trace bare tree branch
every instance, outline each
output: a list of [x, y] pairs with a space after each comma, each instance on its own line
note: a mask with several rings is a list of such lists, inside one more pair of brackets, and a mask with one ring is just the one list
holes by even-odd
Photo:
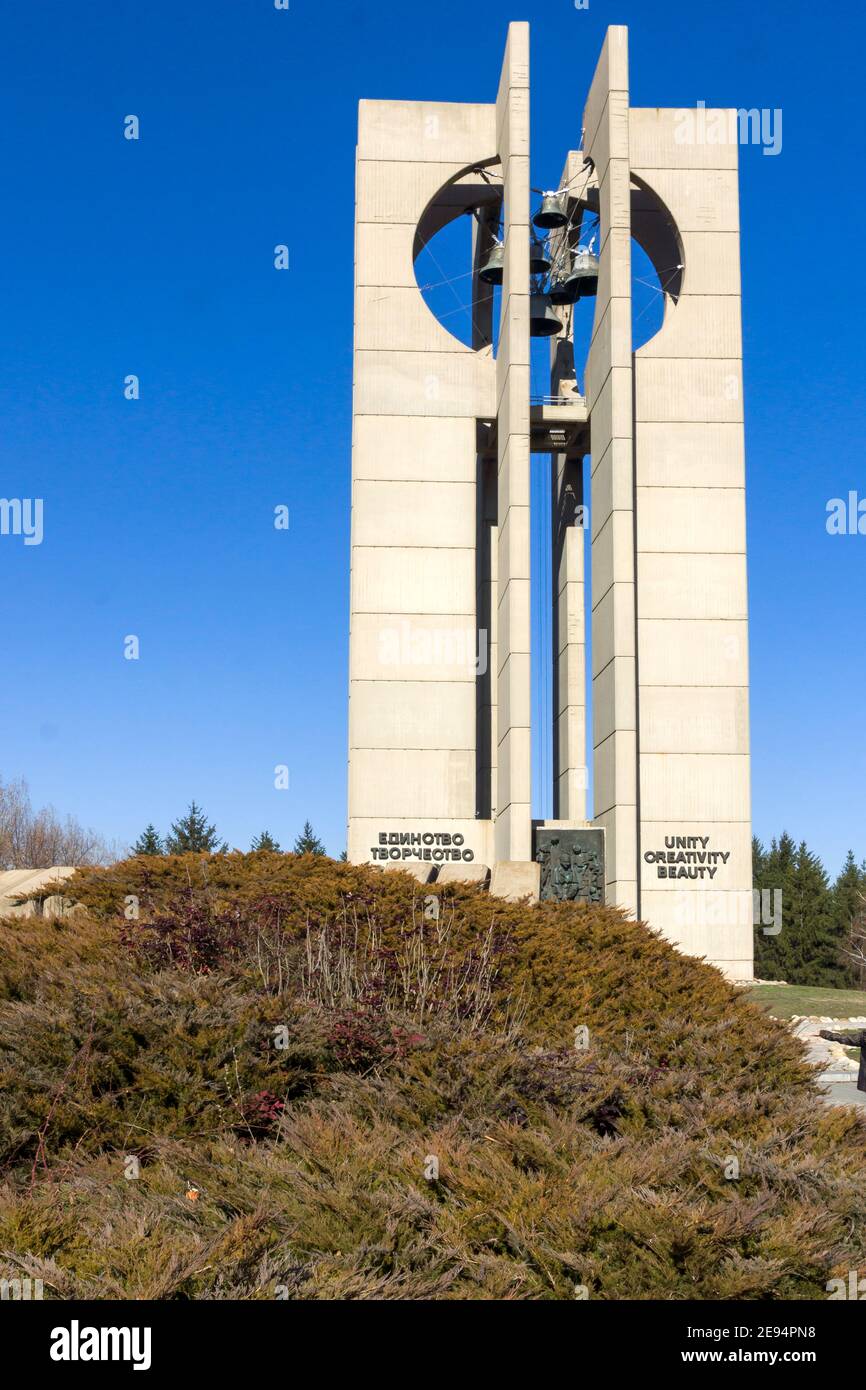
[[111, 863], [123, 856], [125, 850], [115, 843], [109, 843], [94, 831], [83, 827], [68, 815], [63, 822], [51, 806], [33, 812], [28, 786], [23, 779], [6, 783], [0, 777], [0, 869], [32, 868], [38, 869], [64, 865], [87, 865]]

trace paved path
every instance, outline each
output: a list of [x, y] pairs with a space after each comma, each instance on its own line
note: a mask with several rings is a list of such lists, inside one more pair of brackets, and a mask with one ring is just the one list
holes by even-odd
[[806, 1044], [810, 1060], [825, 1069], [821, 1087], [826, 1091], [826, 1103], [833, 1105], [851, 1105], [866, 1106], [866, 1093], [857, 1090], [858, 1063], [848, 1058], [841, 1045], [818, 1037], [820, 1030], [839, 1032], [853, 1032], [864, 1027], [864, 1020], [835, 1020], [814, 1017], [791, 1020], [793, 1032]]
[[866, 1092], [862, 1092], [857, 1089], [856, 1083], [849, 1080], [834, 1079], [825, 1081], [829, 1093], [826, 1098], [827, 1103], [833, 1105], [853, 1105], [866, 1106]]

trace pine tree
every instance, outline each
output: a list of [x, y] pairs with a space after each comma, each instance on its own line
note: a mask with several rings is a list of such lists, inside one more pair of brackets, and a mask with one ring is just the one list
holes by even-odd
[[263, 831], [262, 833], [254, 838], [251, 844], [251, 852], [257, 852], [266, 851], [274, 853], [281, 853], [280, 846], [267, 831]]
[[136, 856], [142, 855], [149, 856], [161, 856], [166, 852], [163, 842], [156, 829], [151, 822], [133, 846], [131, 853]]
[[794, 868], [790, 878], [790, 935], [789, 948], [792, 952], [793, 968], [788, 978], [790, 983], [842, 987], [847, 973], [841, 954], [839, 937], [835, 927], [832, 895], [827, 874], [818, 858], [802, 842], [798, 848]]
[[767, 852], [757, 836], [753, 836], [752, 843], [753, 879], [756, 885], [763, 874], [767, 860]]
[[757, 841], [753, 856], [755, 888], [769, 890], [771, 897], [777, 890], [782, 892], [782, 931], [777, 935], [767, 934], [766, 924], [757, 924], [755, 938], [755, 973], [759, 978], [784, 980], [791, 984], [845, 988], [851, 984], [851, 973], [842, 952], [843, 934], [840, 927], [836, 898], [820, 860], [802, 841], [798, 847], [789, 834], [783, 833], [778, 842], [773, 841], [767, 853]]
[[753, 884], [760, 897], [761, 892], [768, 892], [771, 906], [775, 903], [774, 893], [781, 891], [783, 908], [783, 931], [777, 935], [768, 934], [767, 929], [773, 923], [755, 923], [755, 974], [758, 978], [788, 981], [789, 977], [786, 972], [789, 968], [787, 922], [784, 915], [785, 908], [789, 903], [789, 876], [792, 871], [795, 854], [794, 840], [784, 832], [779, 841], [773, 840], [767, 852], [757, 839], [753, 840]]
[[292, 851], [297, 855], [309, 854], [325, 856], [326, 852], [325, 844], [316, 836], [310, 821], [305, 821], [303, 830], [296, 840]]
[[208, 825], [205, 813], [193, 801], [184, 817], [173, 823], [169, 834], [166, 838], [166, 849], [169, 854], [200, 853], [225, 853], [229, 850], [225, 841], [220, 844], [218, 834], [214, 825]]

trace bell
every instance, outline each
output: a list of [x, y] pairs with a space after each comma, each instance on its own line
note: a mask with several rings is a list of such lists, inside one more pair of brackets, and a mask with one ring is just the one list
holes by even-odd
[[585, 248], [580, 248], [575, 255], [572, 272], [569, 278], [578, 281], [578, 296], [591, 297], [597, 295], [599, 271], [599, 261], [597, 256], [591, 251]]
[[543, 194], [541, 209], [535, 214], [533, 221], [536, 226], [546, 229], [560, 228], [567, 225], [568, 217], [565, 208], [566, 194], [558, 192], [549, 192]]
[[489, 285], [501, 285], [503, 281], [504, 253], [503, 243], [495, 242], [485, 263], [479, 270], [478, 274], [480, 279]]
[[549, 297], [544, 294], [533, 294], [531, 298], [530, 315], [530, 335], [534, 337], [553, 337], [562, 331], [563, 326], [552, 310]]
[[566, 274], [551, 280], [549, 295], [552, 303], [559, 306], [570, 305], [576, 303], [580, 296], [581, 290], [581, 283], [572, 270]]
[[545, 275], [550, 269], [551, 263], [543, 243], [538, 241], [533, 241], [530, 248], [530, 262], [529, 267], [531, 275]]

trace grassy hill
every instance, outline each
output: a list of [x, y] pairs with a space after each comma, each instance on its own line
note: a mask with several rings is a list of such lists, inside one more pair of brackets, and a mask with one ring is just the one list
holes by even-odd
[[577, 1284], [595, 1298], [807, 1299], [824, 1297], [828, 1278], [866, 1264], [862, 1166], [866, 1127], [856, 1113], [822, 1105], [797, 1042], [709, 967], [690, 960], [614, 910], [551, 904], [526, 909], [459, 886], [422, 891], [410, 877], [307, 857], [262, 854], [132, 860], [108, 870], [82, 870], [68, 890], [87, 910], [63, 924], [13, 918], [0, 925], [0, 1276], [40, 1276], [48, 1298], [574, 1299]]

